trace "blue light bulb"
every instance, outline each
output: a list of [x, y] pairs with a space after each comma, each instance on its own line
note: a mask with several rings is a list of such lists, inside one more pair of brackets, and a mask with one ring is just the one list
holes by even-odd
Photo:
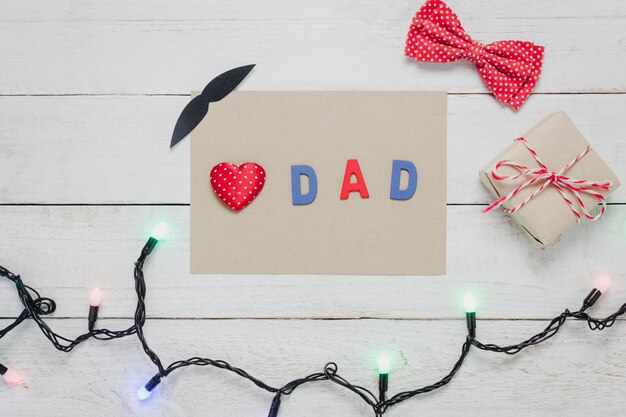
[[137, 391], [137, 398], [142, 401], [150, 397], [151, 393], [154, 389], [161, 381], [161, 375], [157, 374], [151, 379], [143, 386]]

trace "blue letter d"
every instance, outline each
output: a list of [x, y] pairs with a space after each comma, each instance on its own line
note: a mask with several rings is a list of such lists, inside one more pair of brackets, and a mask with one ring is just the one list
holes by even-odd
[[[418, 178], [417, 171], [415, 165], [409, 161], [403, 160], [393, 160], [392, 167], [392, 171], [390, 191], [390, 198], [397, 200], [408, 200], [415, 194]], [[400, 189], [401, 171], [406, 171], [408, 174], [408, 186], [403, 190]]]
[[[292, 201], [293, 205], [304, 205], [312, 203], [315, 199], [317, 194], [317, 178], [314, 169], [307, 165], [292, 165], [291, 168], [292, 194]], [[302, 194], [301, 185], [301, 176], [307, 176], [309, 185], [307, 194]]]

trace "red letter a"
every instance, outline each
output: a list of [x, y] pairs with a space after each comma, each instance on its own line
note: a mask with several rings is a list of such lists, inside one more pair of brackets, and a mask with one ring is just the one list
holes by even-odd
[[[369, 196], [367, 188], [357, 159], [351, 159], [347, 161], [347, 163], [343, 183], [340, 196], [340, 199], [344, 200], [349, 198], [349, 193], [351, 192], [358, 191], [362, 199], [363, 198], [368, 198]], [[352, 175], [355, 175], [357, 182], [355, 183], [351, 183]]]

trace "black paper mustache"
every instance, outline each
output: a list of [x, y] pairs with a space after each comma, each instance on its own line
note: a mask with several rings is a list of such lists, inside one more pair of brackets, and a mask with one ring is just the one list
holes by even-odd
[[219, 75], [209, 82], [200, 95], [191, 100], [183, 110], [180, 115], [176, 123], [172, 136], [170, 145], [170, 149], [184, 139], [187, 135], [193, 131], [206, 115], [209, 107], [209, 103], [218, 101], [224, 98], [234, 90], [238, 86], [254, 67], [255, 63], [229, 70]]

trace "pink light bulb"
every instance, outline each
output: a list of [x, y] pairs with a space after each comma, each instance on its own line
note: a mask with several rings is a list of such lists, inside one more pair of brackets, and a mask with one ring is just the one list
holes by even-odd
[[8, 369], [3, 376], [4, 381], [8, 384], [13, 385], [17, 385], [21, 382], [21, 378], [19, 374], [15, 371], [11, 369]]
[[102, 301], [102, 293], [100, 289], [96, 287], [91, 292], [89, 297], [90, 305], [93, 307], [99, 307]]
[[611, 284], [611, 280], [609, 276], [604, 274], [602, 275], [598, 275], [595, 279], [594, 283], [594, 287], [598, 290], [603, 294], [609, 289]]

